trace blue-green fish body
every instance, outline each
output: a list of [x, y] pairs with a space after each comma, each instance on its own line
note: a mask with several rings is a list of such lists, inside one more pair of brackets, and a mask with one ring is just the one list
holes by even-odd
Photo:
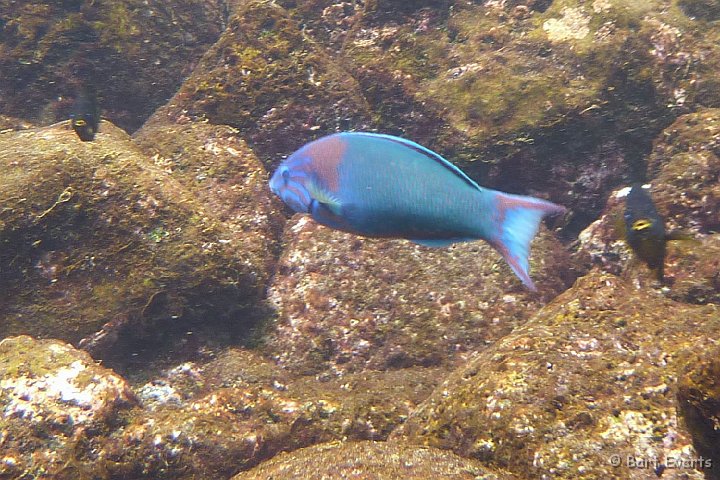
[[413, 142], [397, 137], [373, 133], [347, 132], [323, 137], [302, 147], [280, 165], [270, 181], [270, 188], [296, 212], [308, 213], [319, 223], [340, 230], [371, 237], [405, 238], [427, 246], [444, 246], [457, 242], [484, 239], [500, 252], [516, 274], [529, 289], [536, 289], [528, 273], [529, 244], [536, 233], [543, 215], [563, 213], [564, 207], [536, 198], [508, 194], [480, 187], [459, 169], [436, 153]]

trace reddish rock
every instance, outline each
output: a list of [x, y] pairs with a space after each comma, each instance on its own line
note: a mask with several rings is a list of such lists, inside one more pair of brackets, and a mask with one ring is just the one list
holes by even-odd
[[270, 290], [270, 299], [278, 308], [278, 319], [271, 332], [268, 345], [280, 364], [300, 372], [330, 372], [337, 374], [368, 369], [388, 369], [419, 365], [452, 365], [508, 333], [570, 284], [577, 274], [567, 252], [547, 231], [542, 232], [534, 244], [531, 256], [531, 275], [540, 290], [538, 294], [527, 290], [490, 246], [481, 241], [457, 244], [449, 248], [433, 249], [402, 240], [375, 240], [331, 230], [315, 223], [307, 217], [298, 216], [286, 227], [285, 248]]

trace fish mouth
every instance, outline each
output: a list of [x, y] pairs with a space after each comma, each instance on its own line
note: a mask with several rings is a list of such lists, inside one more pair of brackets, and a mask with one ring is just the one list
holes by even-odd
[[292, 181], [291, 177], [284, 176], [279, 169], [270, 180], [269, 185], [272, 192], [276, 195], [295, 212], [306, 213], [310, 213], [312, 203], [312, 199], [307, 191], [297, 181]]

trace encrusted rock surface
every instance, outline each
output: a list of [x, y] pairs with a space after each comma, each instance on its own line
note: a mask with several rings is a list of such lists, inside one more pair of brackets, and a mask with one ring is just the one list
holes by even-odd
[[718, 467], [720, 460], [720, 433], [717, 428], [720, 423], [720, 365], [718, 356], [720, 349], [710, 349], [699, 357], [699, 361], [689, 366], [680, 380], [678, 392], [678, 410], [692, 436], [696, 450], [702, 459], [702, 463], [698, 462], [698, 468], [704, 470], [707, 479], [714, 480], [720, 478], [720, 471]]
[[322, 444], [280, 455], [252, 470], [236, 475], [232, 480], [264, 480], [276, 478], [286, 480], [325, 480], [329, 479], [344, 480], [383, 480], [390, 479], [425, 480], [429, 479], [450, 480], [510, 480], [517, 477], [504, 472], [497, 472], [472, 460], [459, 457], [450, 452], [431, 448], [405, 445], [397, 442], [360, 442], [356, 443], [336, 443]]
[[[330, 0], [254, 0], [161, 2], [153, 0], [29, 2], [0, 1], [0, 196], [0, 338], [23, 333], [72, 341], [124, 374], [125, 380], [64, 343], [19, 336], [0, 342], [0, 476], [69, 479], [223, 479], [267, 461], [239, 478], [337, 476], [363, 469], [370, 478], [625, 478], [702, 479], [700, 454], [717, 461], [717, 350], [720, 293], [720, 147], [720, 10], [709, 0], [538, 0], [463, 2], [451, 0], [334, 2]], [[284, 225], [280, 205], [267, 188], [267, 174], [292, 150], [323, 134], [352, 129], [399, 134], [433, 148], [487, 186], [549, 198], [570, 208], [569, 216], [541, 231], [531, 254], [532, 275], [541, 291], [528, 293], [492, 249], [481, 241], [434, 250], [397, 240], [372, 240], [332, 231], [297, 215]], [[660, 287], [615, 235], [613, 223], [624, 201], [613, 192], [632, 181], [647, 181], [668, 227], [695, 234], [695, 242], [671, 244], [666, 263], [667, 284]], [[131, 138], [106, 121], [94, 142], [81, 143], [66, 123], [33, 128], [68, 116], [69, 96], [96, 77], [103, 112], [123, 128], [134, 129], [174, 93]], [[595, 220], [581, 235], [579, 252], [573, 259], [556, 237], [569, 240]], [[327, 441], [384, 440], [389, 443], [341, 443], [298, 449]], [[630, 458], [647, 463], [633, 469]]]
[[[653, 150], [648, 159], [648, 178], [651, 183], [650, 192], [661, 216], [665, 219], [667, 232], [684, 233], [690, 239], [669, 242], [665, 265], [666, 293], [670, 298], [689, 303], [719, 303], [720, 294], [720, 181], [720, 109], [702, 109], [697, 112], [681, 116], [656, 139]], [[611, 273], [618, 274], [647, 286], [658, 286], [652, 275], [641, 261], [637, 260], [623, 240], [623, 233], [617, 229], [618, 222], [622, 223], [627, 187], [610, 195], [603, 215], [579, 235], [580, 246], [577, 257], [580, 262], [588, 261]]]
[[[86, 338], [85, 346], [101, 356], [127, 325], [138, 334], [153, 332], [159, 321], [166, 329], [175, 323], [187, 326], [208, 315], [217, 320], [232, 318], [243, 305], [259, 300], [270, 272], [275, 230], [263, 168], [245, 151], [238, 155], [230, 178], [213, 179], [220, 198], [228, 203], [219, 209], [210, 195], [200, 193], [205, 184], [191, 189], [164, 169], [161, 161], [142, 152], [123, 131], [104, 121], [95, 142], [81, 142], [66, 122], [52, 126], [0, 134], [0, 201], [3, 206], [0, 217], [0, 284], [4, 293], [0, 298], [0, 336], [23, 334], [57, 338], [73, 342]], [[229, 182], [229, 193], [219, 194]]]
[[404, 240], [370, 240], [325, 228], [302, 216], [296, 216], [287, 226], [284, 239], [286, 245], [269, 292], [270, 300], [277, 306], [279, 318], [269, 333], [268, 347], [281, 364], [299, 372], [314, 373], [326, 371], [337, 374], [368, 369], [389, 369], [417, 365], [453, 365], [471, 352], [483, 348], [524, 322], [542, 305], [567, 288], [578, 274], [567, 252], [547, 231], [543, 231], [534, 243], [531, 255], [531, 273], [540, 293], [529, 292], [516, 278], [497, 252], [481, 240], [438, 249], [420, 246]]
[[202, 55], [219, 37], [225, 22], [224, 2], [213, 0], [179, 0], [171, 3], [153, 0], [119, 0], [111, 2], [72, 0], [56, 2], [1, 0], [0, 8], [0, 95], [3, 99], [1, 113], [36, 121], [45, 124], [68, 118], [74, 98], [84, 86], [96, 89], [103, 112], [115, 123], [130, 131], [138, 128], [146, 118], [174, 92]]
[[98, 365], [86, 352], [79, 351], [64, 343], [53, 340], [35, 340], [27, 335], [0, 340], [0, 473], [1, 478], [72, 478], [73, 465], [83, 442], [112, 430], [125, 410], [138, 402], [126, 381], [111, 371]]
[[5, 455], [0, 459], [0, 474], [22, 479], [22, 474], [61, 479], [110, 478], [143, 479], [171, 479], [224, 478], [251, 467], [281, 451], [287, 451], [331, 440], [384, 440], [432, 390], [447, 372], [439, 369], [420, 368], [350, 375], [340, 380], [319, 381], [312, 377], [294, 377], [254, 352], [229, 348], [214, 360], [203, 364], [186, 362], [132, 389], [120, 376], [95, 364], [88, 354], [61, 342], [20, 337], [6, 338], [0, 345], [0, 412], [0, 437]]
[[[461, 455], [480, 459], [528, 478], [648, 478], [649, 470], [633, 468], [630, 458], [657, 463], [658, 469], [672, 461], [690, 461], [697, 457], [688, 434], [677, 418], [675, 398], [678, 380], [683, 374], [684, 368], [715, 343], [713, 334], [720, 326], [720, 312], [716, 305], [696, 306], [674, 302], [651, 290], [637, 288], [615, 276], [593, 272], [578, 280], [575, 286], [555, 299], [524, 325], [478, 354], [459, 369], [424, 402], [392, 437], [452, 450]], [[692, 469], [667, 470], [668, 478], [702, 478], [702, 473]]]

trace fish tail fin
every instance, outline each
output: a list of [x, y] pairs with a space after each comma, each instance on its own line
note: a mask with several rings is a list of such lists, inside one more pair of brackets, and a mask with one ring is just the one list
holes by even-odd
[[495, 191], [495, 231], [491, 233], [491, 243], [495, 249], [499, 251], [519, 279], [532, 291], [537, 290], [529, 274], [529, 252], [530, 244], [538, 230], [540, 222], [544, 216], [564, 213], [566, 209], [559, 205], [543, 200], [527, 196], [513, 195]]

